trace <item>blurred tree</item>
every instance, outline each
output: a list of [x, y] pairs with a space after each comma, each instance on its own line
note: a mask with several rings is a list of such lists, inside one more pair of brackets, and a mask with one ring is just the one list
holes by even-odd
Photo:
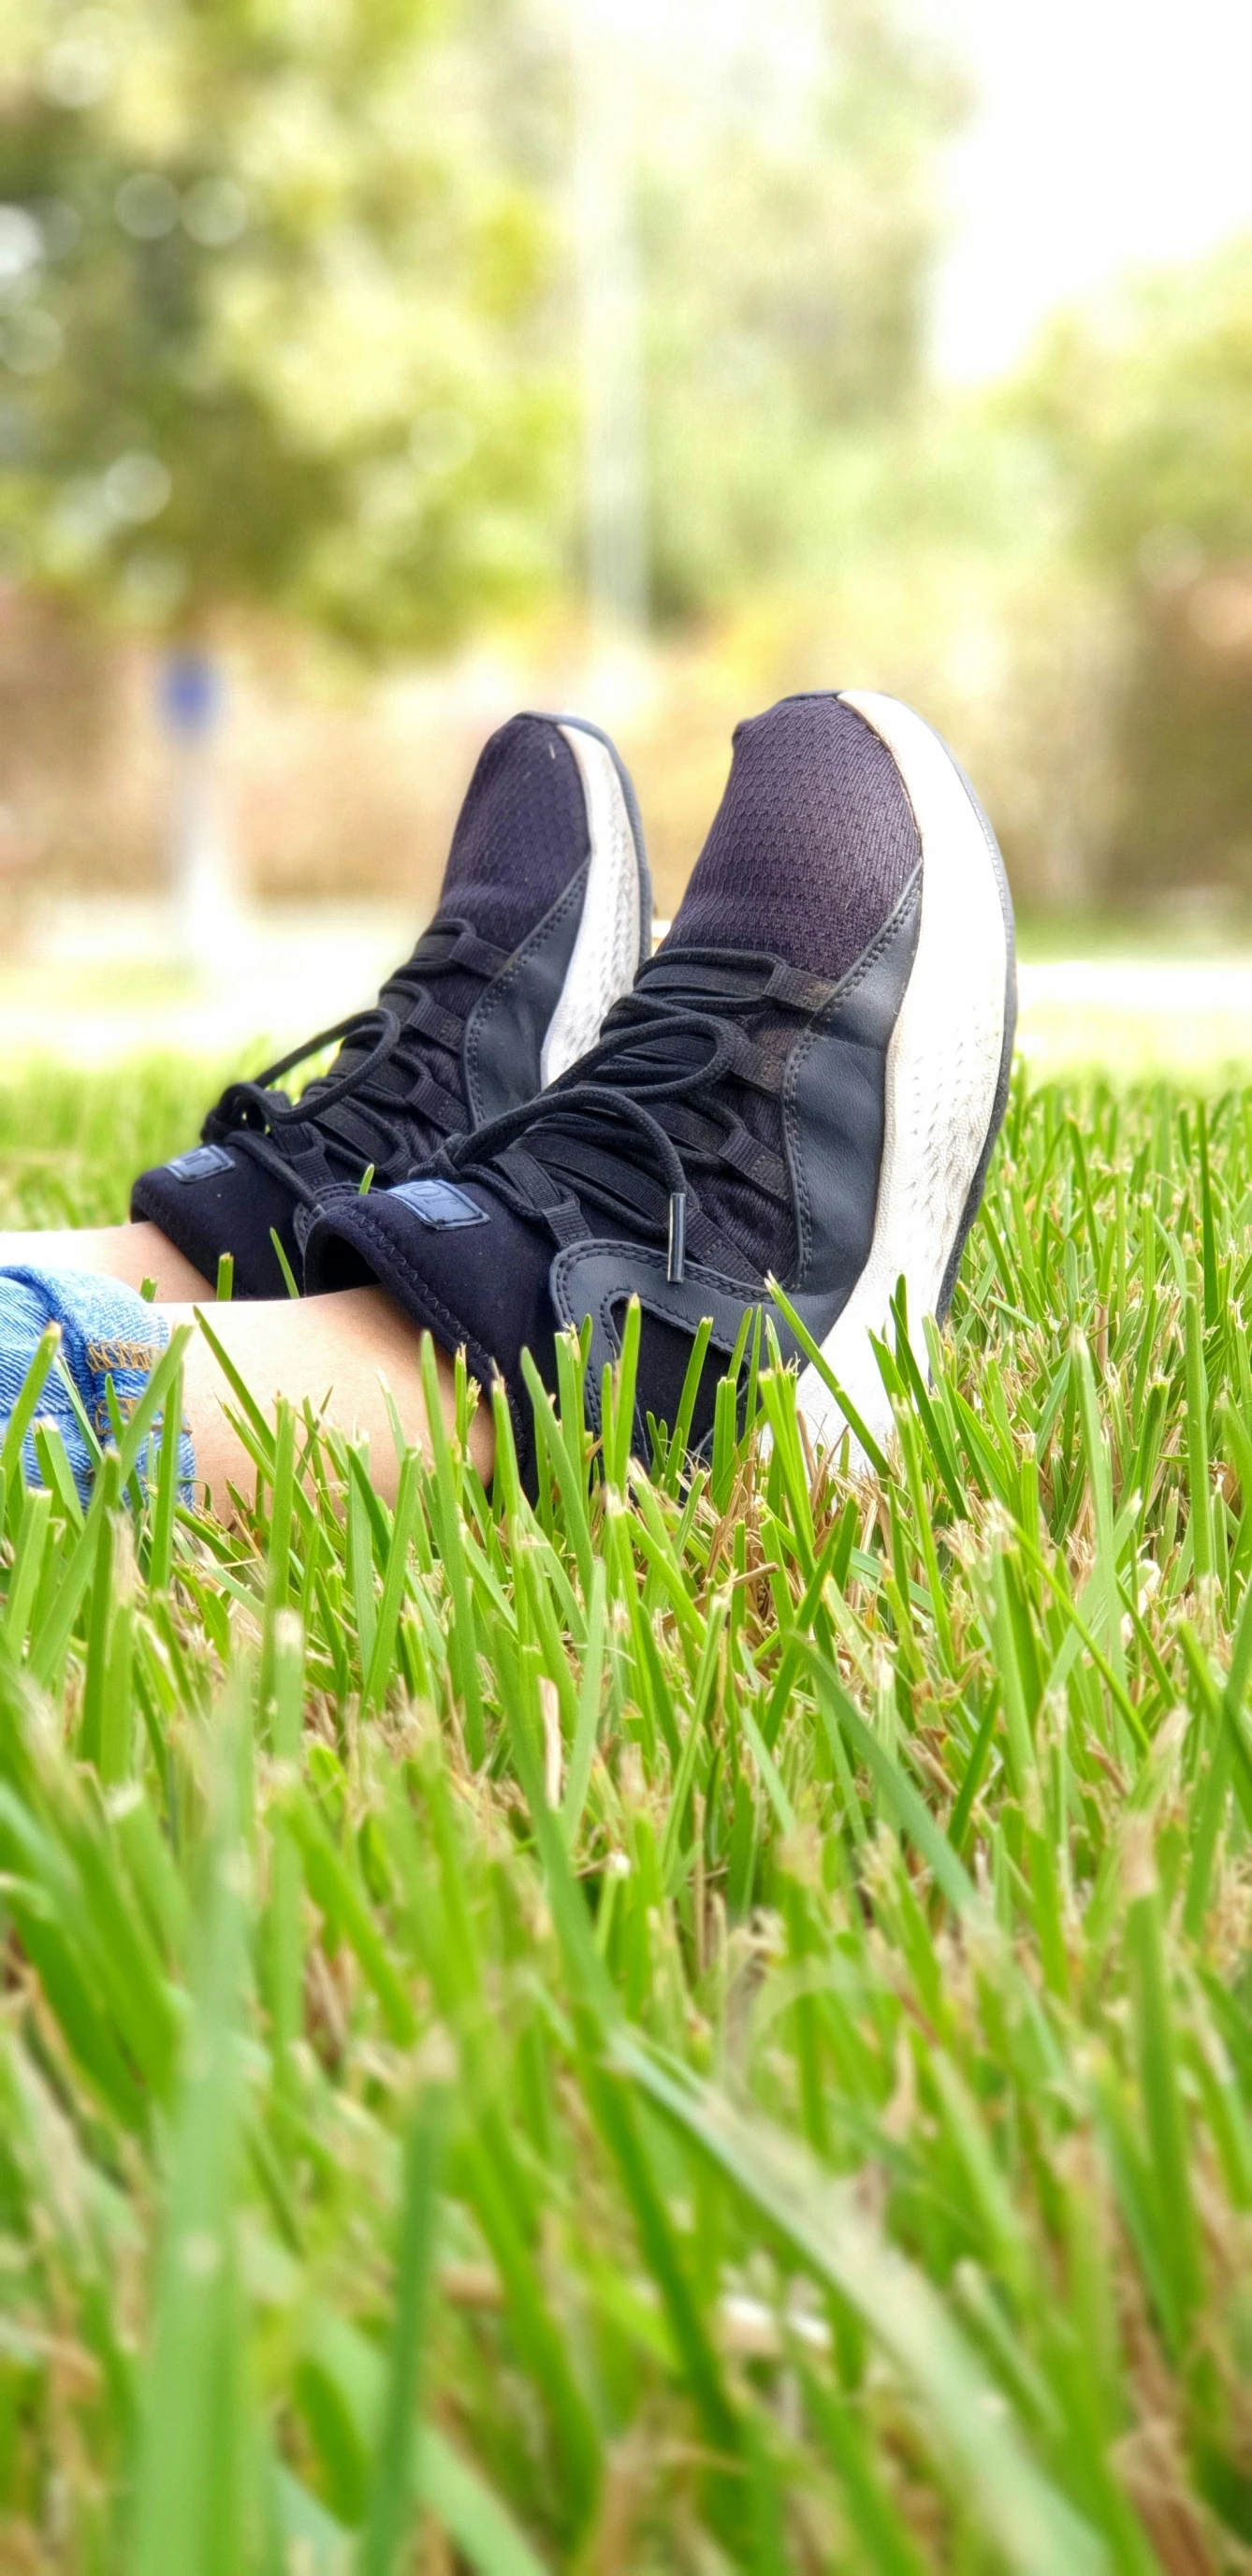
[[222, 0], [178, 10], [150, 0], [68, 10], [53, 0], [0, 0], [0, 512], [10, 569], [165, 627], [194, 628], [217, 603], [250, 599], [321, 622], [370, 648], [441, 640], [485, 608], [515, 601], [551, 572], [552, 485], [564, 414], [558, 373], [523, 331], [549, 260], [546, 220], [535, 194], [497, 162], [437, 0]]
[[[442, 642], [480, 614], [524, 600], [576, 572], [585, 544], [575, 458], [577, 405], [570, 0], [94, 0], [0, 0], [0, 542], [41, 587], [99, 602], [157, 626], [192, 629], [219, 603], [251, 598], [378, 650]], [[729, 35], [715, 0], [623, 18], [630, 69], [620, 112], [635, 123], [646, 314], [646, 418], [655, 606], [667, 617], [718, 607], [759, 581], [788, 580], [845, 540], [859, 513], [857, 458], [885, 423], [905, 417], [921, 382], [923, 293], [936, 230], [937, 151], [960, 107], [959, 84], [893, 0], [780, 0]]]
[[1116, 781], [1103, 874], [1114, 897], [1142, 887], [1221, 886], [1252, 899], [1252, 244], [1245, 240], [1185, 270], [1150, 278], [1094, 314], [1066, 318], [1050, 334], [1010, 405], [1050, 452], [1058, 488], [1067, 493], [1073, 548], [1121, 608], [1122, 643], [1111, 760]]
[[965, 107], [965, 90], [952, 62], [927, 44], [896, 0], [815, 0], [803, 10], [784, 3], [756, 18], [751, 36], [724, 51], [716, 72], [677, 57], [670, 65], [673, 104], [644, 163], [643, 219], [650, 330], [649, 413], [653, 457], [655, 586], [659, 607], [672, 613], [719, 603], [755, 582], [806, 573], [848, 541], [858, 508], [857, 458], [912, 406], [925, 375], [925, 297], [940, 230], [938, 155]]

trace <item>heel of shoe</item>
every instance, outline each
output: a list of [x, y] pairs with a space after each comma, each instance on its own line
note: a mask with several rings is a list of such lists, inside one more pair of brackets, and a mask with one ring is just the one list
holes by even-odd
[[[911, 1322], [946, 1312], [1004, 1111], [1011, 1065], [1016, 996], [1012, 908], [1000, 853], [978, 801], [945, 743], [913, 710], [876, 692], [847, 692], [846, 701], [872, 726], [894, 757], [923, 841], [922, 910], [915, 960], [888, 1051], [884, 1148], [873, 1244], [866, 1266], [824, 1347], [834, 1372], [876, 1434], [893, 1426], [868, 1336], [885, 1328], [898, 1278], [905, 1276]], [[800, 1404], [822, 1438], [843, 1436], [832, 1398], [813, 1368], [800, 1382]]]
[[590, 857], [582, 919], [562, 991], [544, 1041], [541, 1064], [545, 1088], [596, 1043], [606, 1013], [633, 985], [635, 974], [651, 948], [651, 886], [640, 818], [632, 784], [609, 737], [579, 718], [557, 718], [558, 725], [579, 767], [587, 807]]

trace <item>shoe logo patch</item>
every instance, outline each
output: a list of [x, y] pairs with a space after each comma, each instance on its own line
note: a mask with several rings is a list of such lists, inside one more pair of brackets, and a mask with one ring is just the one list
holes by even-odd
[[203, 1144], [173, 1159], [166, 1167], [172, 1175], [182, 1182], [189, 1183], [232, 1169], [231, 1157], [223, 1148], [215, 1144]]
[[459, 1227], [487, 1222], [486, 1212], [455, 1186], [438, 1179], [408, 1181], [395, 1187], [387, 1194], [404, 1202], [428, 1226], [439, 1228]]

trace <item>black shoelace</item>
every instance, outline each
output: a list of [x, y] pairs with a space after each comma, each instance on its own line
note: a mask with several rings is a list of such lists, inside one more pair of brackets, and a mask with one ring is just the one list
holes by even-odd
[[766, 957], [693, 949], [660, 954], [643, 969], [632, 993], [610, 1011], [597, 1046], [538, 1099], [451, 1143], [439, 1160], [450, 1173], [481, 1178], [526, 1217], [541, 1216], [560, 1246], [589, 1235], [588, 1206], [637, 1237], [665, 1243], [669, 1278], [682, 1280], [686, 1256], [743, 1274], [744, 1252], [701, 1205], [693, 1175], [723, 1174], [775, 1207], [790, 1211], [792, 1182], [784, 1157], [749, 1128], [736, 1105], [737, 1093], [779, 1098], [796, 1016], [808, 1018], [832, 998], [837, 987]]
[[[377, 1004], [319, 1033], [253, 1079], [229, 1084], [201, 1130], [206, 1142], [230, 1142], [276, 1173], [290, 1190], [311, 1207], [326, 1186], [346, 1176], [357, 1181], [372, 1166], [381, 1187], [398, 1181], [464, 1128], [468, 1112], [459, 1076], [465, 1025], [475, 997], [458, 986], [456, 1004], [449, 1008], [430, 988], [451, 974], [490, 982], [506, 964], [506, 952], [482, 940], [466, 921], [442, 916], [424, 934], [412, 956], [389, 980]], [[296, 1101], [271, 1085], [337, 1040], [342, 1052], [327, 1074], [309, 1083]]]

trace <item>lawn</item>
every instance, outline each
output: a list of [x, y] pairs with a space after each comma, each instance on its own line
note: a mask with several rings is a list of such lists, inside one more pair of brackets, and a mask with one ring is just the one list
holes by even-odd
[[[898, 1319], [881, 1363], [898, 1395], [898, 1445], [871, 1479], [812, 1464], [767, 1347], [744, 1351], [745, 1435], [728, 1387], [709, 1462], [697, 1471], [659, 1434], [650, 1476], [628, 1464], [629, 1386], [617, 1389], [603, 1460], [587, 1456], [573, 1351], [533, 1513], [504, 1461], [488, 1500], [456, 1444], [405, 1466], [394, 1516], [373, 1498], [365, 1461], [288, 1414], [274, 1430], [235, 1396], [261, 1472], [260, 1506], [236, 1535], [176, 1509], [169, 1454], [134, 1514], [122, 1499], [142, 1416], [83, 1515], [46, 1444], [47, 1492], [24, 1492], [12, 1433], [2, 1456], [6, 1605], [0, 1615], [0, 2089], [0, 2567], [149, 2576], [394, 2576], [394, 2570], [761, 2571], [1207, 2571], [1252, 2565], [1252, 1354], [1252, 1092], [1019, 1085], [943, 1343]], [[172, 1066], [95, 1085], [34, 1076], [0, 1100], [0, 1218], [48, 1224], [121, 1215], [132, 1169], [189, 1137], [206, 1079]]]

